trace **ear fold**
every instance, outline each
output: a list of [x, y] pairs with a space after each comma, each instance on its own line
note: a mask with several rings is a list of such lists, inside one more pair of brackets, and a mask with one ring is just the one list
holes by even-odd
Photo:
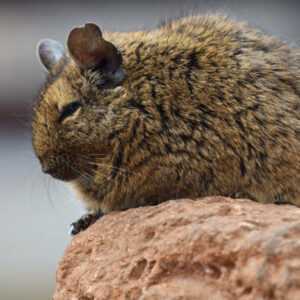
[[65, 54], [65, 50], [61, 43], [58, 42], [50, 39], [45, 39], [43, 40], [42, 40], [38, 43], [37, 48], [38, 56], [43, 66], [49, 71], [51, 71], [51, 70], [56, 63], [61, 59], [62, 59]]
[[79, 66], [85, 70], [99, 70], [103, 76], [105, 81], [102, 88], [113, 88], [121, 82], [125, 76], [125, 72], [119, 68], [122, 61], [122, 57], [120, 53], [113, 44], [103, 39], [101, 30], [96, 24], [88, 23], [84, 27], [78, 28], [74, 28], [70, 33], [67, 40], [67, 45], [70, 56], [72, 57]]

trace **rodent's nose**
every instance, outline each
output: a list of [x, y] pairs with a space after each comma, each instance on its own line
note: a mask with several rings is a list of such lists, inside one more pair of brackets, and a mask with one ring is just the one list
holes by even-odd
[[60, 164], [58, 165], [52, 162], [48, 162], [50, 161], [46, 162], [43, 162], [42, 165], [42, 171], [47, 174], [48, 174], [57, 179], [63, 180], [66, 181], [73, 180], [79, 175], [75, 172], [73, 172], [73, 170], [65, 165]]

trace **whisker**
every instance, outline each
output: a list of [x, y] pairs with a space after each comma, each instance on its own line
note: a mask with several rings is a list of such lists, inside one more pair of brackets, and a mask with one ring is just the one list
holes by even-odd
[[121, 168], [112, 166], [105, 164], [95, 162], [87, 161], [86, 162], [87, 164], [94, 165], [98, 166], [105, 167], [112, 169], [117, 173], [118, 173], [118, 171], [124, 172], [126, 173], [130, 173], [132, 174], [141, 176], [141, 174], [136, 172], [131, 171]]
[[51, 198], [51, 196], [50, 189], [51, 191], [50, 187], [50, 183], [53, 182], [51, 176], [47, 176], [43, 181], [44, 187], [46, 190], [47, 196], [51, 207], [56, 213], [57, 215], [58, 213], [57, 207], [56, 209], [52, 196]]
[[[82, 182], [85, 183], [86, 183], [94, 179], [93, 178], [93, 177], [85, 172], [84, 171], [80, 171], [74, 167], [69, 164], [62, 156], [61, 158], [64, 162], [67, 165], [76, 173], [80, 176], [78, 177], [83, 177], [83, 179], [87, 182]], [[81, 181], [81, 178], [79, 178], [79, 181]]]
[[97, 153], [93, 154], [84, 154], [76, 153], [76, 155], [83, 157], [88, 158], [88, 156], [99, 157], [103, 157], [110, 156], [112, 155], [100, 154], [95, 154]]

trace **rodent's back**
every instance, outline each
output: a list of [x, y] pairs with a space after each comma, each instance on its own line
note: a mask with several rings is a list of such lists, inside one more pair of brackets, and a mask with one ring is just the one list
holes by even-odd
[[[150, 33], [141, 33], [130, 42], [119, 46], [125, 53], [124, 67], [128, 75], [124, 84], [138, 99], [140, 113], [151, 111], [154, 120], [153, 133], [148, 133], [153, 139], [152, 149], [163, 147], [170, 157], [170, 162], [179, 155], [182, 164], [180, 168], [184, 169], [185, 164], [198, 168], [194, 171], [201, 175], [201, 193], [206, 194], [217, 193], [231, 195], [247, 196], [257, 200], [266, 202], [281, 201], [292, 201], [299, 198], [299, 190], [293, 190], [291, 197], [283, 194], [290, 194], [289, 187], [299, 185], [300, 163], [300, 73], [299, 69], [300, 53], [286, 44], [244, 24], [237, 24], [223, 17], [217, 16], [205, 16], [203, 17], [188, 17], [169, 24]], [[118, 44], [117, 37], [114, 44]], [[171, 162], [170, 168], [174, 167]]]

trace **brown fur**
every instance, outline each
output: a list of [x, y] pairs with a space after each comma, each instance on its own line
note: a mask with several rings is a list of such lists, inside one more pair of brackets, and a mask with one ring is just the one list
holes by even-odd
[[[192, 198], [213, 195], [244, 197], [266, 203], [278, 201], [291, 202], [300, 207], [300, 52], [284, 43], [244, 24], [238, 24], [222, 16], [206, 15], [182, 18], [150, 32], [107, 33], [103, 36], [115, 45], [123, 56], [122, 68], [127, 74], [121, 85], [112, 89], [99, 89], [102, 80], [101, 73], [91, 70], [82, 70], [74, 60], [66, 56], [52, 69], [47, 82], [36, 104], [33, 121], [34, 149], [44, 168], [52, 167], [52, 176], [70, 181], [89, 210], [114, 211], [184, 197]], [[81, 106], [74, 114], [59, 123], [59, 116], [64, 104], [79, 100]]]

